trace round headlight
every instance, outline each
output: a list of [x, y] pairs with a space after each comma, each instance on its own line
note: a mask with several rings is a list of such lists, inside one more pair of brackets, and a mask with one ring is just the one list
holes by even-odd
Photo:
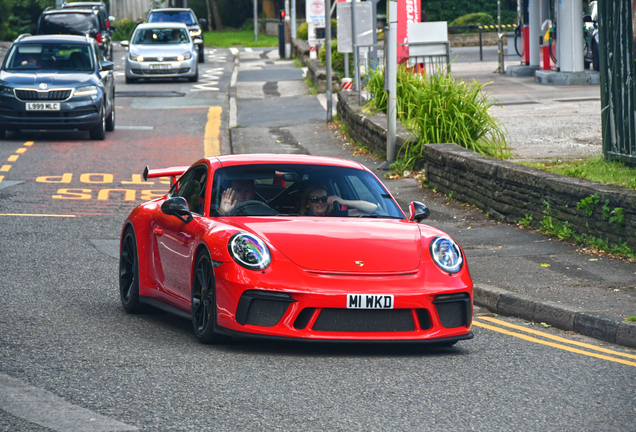
[[231, 237], [228, 243], [229, 252], [233, 259], [240, 265], [251, 270], [262, 270], [268, 267], [271, 261], [270, 251], [263, 241], [251, 234], [247, 233], [238, 233]]
[[463, 263], [462, 253], [458, 244], [450, 238], [445, 236], [438, 236], [431, 241], [430, 250], [431, 255], [435, 263], [444, 271], [452, 274], [460, 271], [462, 267]]
[[144, 62], [144, 57], [142, 56], [137, 56], [136, 59], [137, 62]]

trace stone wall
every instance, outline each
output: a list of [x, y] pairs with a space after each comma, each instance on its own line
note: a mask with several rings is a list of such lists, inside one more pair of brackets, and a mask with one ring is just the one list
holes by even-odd
[[[497, 219], [513, 223], [531, 214], [535, 224], [544, 219], [545, 201], [549, 203], [551, 216], [561, 222], [567, 221], [571, 229], [579, 233], [585, 233], [615, 243], [626, 243], [632, 250], [636, 250], [636, 191], [622, 187], [568, 177], [485, 156], [452, 144], [432, 144], [423, 146], [423, 155], [426, 160], [426, 176], [430, 186], [445, 194], [453, 193], [453, 199], [473, 204]], [[385, 154], [387, 118], [385, 114], [369, 114], [357, 104], [357, 92], [340, 92], [337, 107], [338, 115], [346, 126], [351, 138], [377, 153]], [[624, 222], [621, 228], [604, 216], [602, 208], [609, 199], [608, 209], [623, 208]], [[591, 216], [586, 216], [582, 210], [577, 210], [577, 205], [582, 200], [595, 194], [600, 197]], [[411, 137], [404, 127], [398, 123], [397, 146], [400, 147]]]

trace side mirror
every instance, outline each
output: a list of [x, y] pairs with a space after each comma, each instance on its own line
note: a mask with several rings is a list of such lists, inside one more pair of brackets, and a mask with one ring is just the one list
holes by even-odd
[[102, 60], [101, 65], [101, 70], [113, 70], [114, 68], [114, 63], [110, 61], [104, 60]]
[[200, 39], [193, 39], [193, 43], [196, 45], [203, 45], [203, 41]]
[[583, 18], [583, 22], [585, 23], [589, 23], [593, 22], [591, 15], [584, 15]]
[[422, 220], [427, 219], [430, 215], [430, 211], [426, 205], [420, 202], [411, 202], [409, 206], [409, 220], [417, 222], [421, 222]]
[[162, 212], [167, 215], [175, 216], [185, 223], [189, 223], [193, 218], [188, 206], [187, 201], [182, 197], [174, 197], [167, 200], [162, 204], [161, 209]]
[[136, 21], [136, 25], [142, 24], [144, 21], [145, 20], [139, 19]]
[[130, 42], [126, 40], [120, 42], [120, 46], [127, 48], [130, 46]]

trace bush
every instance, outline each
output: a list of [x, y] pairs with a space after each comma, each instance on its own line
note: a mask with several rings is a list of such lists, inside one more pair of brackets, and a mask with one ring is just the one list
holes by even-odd
[[[454, 143], [471, 150], [498, 158], [505, 158], [509, 156], [509, 148], [506, 143], [503, 124], [497, 119], [489, 114], [489, 109], [496, 103], [489, 101], [487, 95], [483, 90], [485, 86], [474, 80], [469, 86], [465, 81], [453, 79], [450, 73], [441, 71], [429, 76], [422, 76], [401, 65], [398, 69], [397, 84], [397, 117], [417, 138], [416, 142], [408, 144], [399, 151], [398, 160], [401, 169], [415, 169], [421, 162], [422, 145], [432, 143]], [[387, 106], [387, 94], [383, 89], [384, 81], [383, 72], [373, 72], [369, 75], [367, 87], [374, 98], [369, 102], [369, 108], [386, 112]]]
[[308, 24], [309, 23], [305, 22], [298, 26], [297, 29], [297, 38], [301, 40], [308, 41]]
[[133, 21], [126, 19], [116, 20], [113, 24], [116, 30], [113, 34], [113, 40], [118, 41], [126, 40], [130, 40], [135, 29], [136, 29], [137, 23]]
[[[332, 70], [342, 76], [344, 75], [344, 53], [338, 52], [337, 47], [337, 39], [333, 39], [331, 44], [332, 58]], [[321, 66], [326, 66], [326, 49], [324, 44], [318, 54]], [[349, 70], [350, 74], [353, 74], [353, 55], [354, 54], [350, 53], [349, 58]]]
[[465, 26], [473, 24], [490, 25], [494, 25], [495, 21], [493, 17], [487, 13], [481, 12], [479, 13], [472, 13], [464, 15], [456, 19], [449, 24], [449, 26]]

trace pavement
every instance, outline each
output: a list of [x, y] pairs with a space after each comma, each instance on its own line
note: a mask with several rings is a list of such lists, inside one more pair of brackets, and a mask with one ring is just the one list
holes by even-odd
[[[475, 316], [499, 314], [519, 317], [538, 327], [553, 327], [636, 349], [636, 323], [624, 320], [636, 314], [636, 264], [580, 251], [577, 247], [517, 226], [494, 221], [477, 209], [423, 188], [415, 178], [384, 179], [383, 172], [376, 170], [382, 161], [356, 149], [334, 124], [326, 124], [326, 101], [324, 95], [312, 95], [304, 86], [304, 72], [289, 61], [277, 60], [276, 49], [235, 49], [234, 70], [230, 93], [231, 148], [234, 153], [300, 153], [330, 156], [359, 161], [376, 172], [404, 210], [411, 201], [423, 201], [431, 210], [431, 217], [425, 222], [445, 231], [458, 240], [464, 249], [474, 284]], [[478, 62], [461, 60], [462, 48], [453, 67], [453, 74], [467, 81], [474, 79], [487, 86], [490, 98], [499, 102], [491, 111], [505, 126], [514, 161], [529, 161], [549, 159], [570, 159], [602, 154], [599, 85], [558, 87], [538, 84], [531, 78], [517, 78], [495, 73], [498, 64], [491, 61]]]

